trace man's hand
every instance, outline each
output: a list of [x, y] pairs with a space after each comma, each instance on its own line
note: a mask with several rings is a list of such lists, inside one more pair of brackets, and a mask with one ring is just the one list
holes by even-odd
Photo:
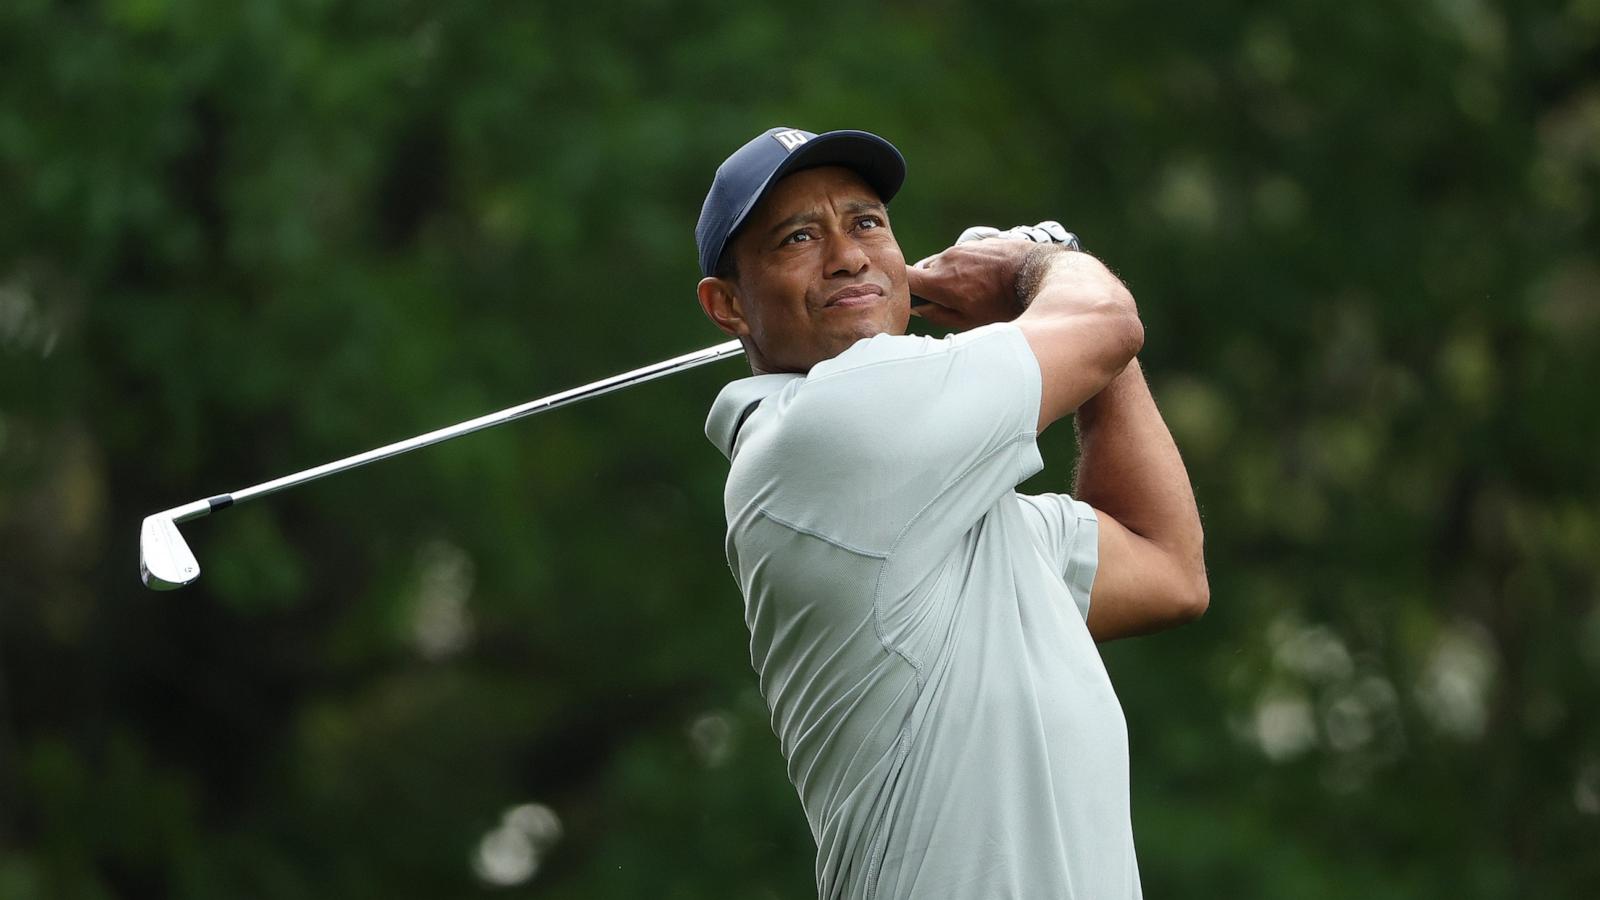
[[1143, 344], [1143, 331], [1132, 296], [1120, 280], [1096, 258], [1080, 251], [1077, 238], [1053, 221], [1001, 231], [983, 226], [966, 229], [956, 245], [907, 268], [910, 292], [929, 302], [913, 306], [912, 311], [939, 326], [961, 330], [1013, 319], [1032, 348], [1042, 373], [1042, 395], [1039, 430], [1070, 413], [1122, 371]]
[[1018, 276], [1032, 256], [1062, 252], [1053, 246], [991, 239], [958, 244], [907, 269], [911, 293], [930, 302], [912, 308], [912, 314], [920, 316], [941, 327], [962, 330], [1016, 318], [1025, 307], [1017, 292]]
[[912, 295], [930, 302], [913, 306], [912, 312], [941, 327], [964, 330], [990, 323], [1014, 319], [1028, 304], [1048, 263], [1048, 256], [1062, 249], [1081, 250], [1077, 237], [1053, 220], [1030, 226], [1017, 226], [1004, 231], [988, 226], [974, 226], [963, 231], [952, 248], [924, 259], [907, 269]]

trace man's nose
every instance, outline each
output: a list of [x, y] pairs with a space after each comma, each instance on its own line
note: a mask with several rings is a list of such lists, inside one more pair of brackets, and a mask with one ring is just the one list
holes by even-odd
[[832, 243], [832, 252], [827, 262], [828, 277], [850, 277], [858, 274], [868, 267], [870, 259], [858, 242], [848, 235]]

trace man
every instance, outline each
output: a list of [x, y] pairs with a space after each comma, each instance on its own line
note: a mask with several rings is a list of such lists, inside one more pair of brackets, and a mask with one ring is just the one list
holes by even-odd
[[[1127, 727], [1094, 642], [1169, 627], [1199, 616], [1208, 602], [1199, 520], [1185, 470], [1134, 361], [1144, 337], [1131, 294], [1097, 259], [1061, 246], [993, 239], [963, 242], [908, 269], [885, 208], [905, 179], [904, 160], [889, 142], [863, 131], [812, 133], [779, 127], [753, 139], [720, 166], [697, 226], [700, 307], [718, 327], [742, 340], [755, 375], [726, 386], [713, 405], [706, 432], [732, 461], [725, 494], [728, 563], [745, 598], [752, 657], [780, 744], [818, 846], [818, 896], [829, 898], [1136, 898], [1141, 896], [1129, 813]], [[1035, 435], [1076, 411], [1081, 451], [1075, 494], [1020, 495], [1014, 487], [1043, 468]], [[959, 332], [943, 339], [904, 334], [912, 313]], [[911, 294], [931, 302], [912, 310]]]

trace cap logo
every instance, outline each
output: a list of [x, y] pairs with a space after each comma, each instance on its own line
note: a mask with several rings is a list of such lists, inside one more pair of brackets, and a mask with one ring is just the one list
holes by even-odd
[[791, 129], [774, 133], [772, 136], [788, 151], [792, 152], [795, 148], [807, 142], [808, 138], [806, 134], [798, 130]]

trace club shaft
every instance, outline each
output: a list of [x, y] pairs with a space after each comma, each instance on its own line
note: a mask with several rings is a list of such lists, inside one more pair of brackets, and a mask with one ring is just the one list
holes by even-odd
[[[733, 340], [521, 404], [386, 445], [364, 452], [222, 495], [229, 499], [222, 503], [212, 502], [204, 512], [196, 508], [196, 517], [222, 505], [241, 502], [265, 496], [312, 481], [515, 420], [710, 363], [741, 353], [743, 348], [739, 341]], [[197, 501], [184, 508], [196, 507], [209, 501]]]

